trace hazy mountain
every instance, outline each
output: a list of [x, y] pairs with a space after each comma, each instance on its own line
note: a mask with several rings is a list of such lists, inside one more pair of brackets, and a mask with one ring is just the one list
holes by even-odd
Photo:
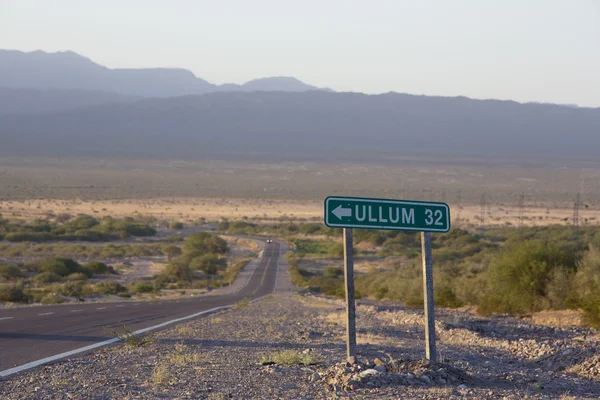
[[522, 104], [506, 101], [416, 96], [392, 93], [371, 96], [351, 93], [333, 93], [313, 91], [302, 93], [265, 92], [241, 93], [214, 93], [198, 96], [146, 99], [130, 103], [113, 103], [41, 116], [7, 116], [0, 119], [0, 154], [64, 156], [72, 155], [189, 157], [283, 159], [310, 160], [378, 160], [399, 155], [491, 156], [582, 157], [596, 157], [600, 143], [600, 109], [578, 108], [537, 104]]
[[128, 102], [137, 100], [139, 98], [126, 96], [118, 94], [96, 91], [51, 89], [40, 90], [34, 89], [10, 88], [0, 87], [0, 116], [10, 114], [33, 114], [57, 112], [83, 107], [116, 102]]
[[253, 91], [257, 90], [280, 91], [299, 91], [318, 90], [318, 88], [303, 83], [294, 78], [267, 78], [251, 81], [243, 85], [229, 84], [218, 86], [197, 77], [189, 70], [177, 68], [115, 69], [110, 69], [95, 63], [89, 59], [70, 51], [53, 53], [47, 53], [42, 51], [26, 52], [7, 50], [0, 50], [0, 86], [15, 88], [44, 89], [72, 89], [112, 92], [128, 95], [146, 97], [162, 97], [201, 94], [218, 91]]

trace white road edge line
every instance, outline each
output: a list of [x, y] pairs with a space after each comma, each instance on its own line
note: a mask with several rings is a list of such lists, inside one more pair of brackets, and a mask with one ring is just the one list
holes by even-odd
[[12, 319], [15, 317], [4, 317], [0, 318], [0, 320], [5, 320]]
[[[121, 341], [121, 338], [113, 338], [108, 340], [83, 347], [31, 362], [26, 364], [2, 371], [0, 371], [0, 377], [5, 377], [20, 372], [67, 357], [71, 356]], [[232, 307], [234, 304], [230, 305], [218, 307], [187, 316], [172, 320], [153, 326], [135, 331], [134, 334], [137, 335], [161, 328], [169, 325], [219, 310]]]
[[102, 310], [108, 308], [106, 307], [100, 307], [95, 309], [99, 310]]
[[[121, 341], [122, 339], [118, 338], [114, 338], [108, 340], [83, 347], [28, 363], [9, 369], [0, 372], [0, 377], [4, 377], [46, 364], [60, 359], [95, 349]], [[222, 306], [211, 309], [169, 321], [133, 332], [136, 335], [162, 328], [166, 326], [190, 319], [213, 312], [233, 307], [235, 304]], [[256, 302], [272, 294], [270, 293], [266, 295], [253, 300], [250, 303]], [[279, 257], [277, 263], [277, 272], [279, 269]], [[14, 317], [6, 317], [0, 319], [11, 319]], [[273, 293], [274, 293], [276, 288], [274, 288]]]
[[41, 313], [37, 315], [40, 316], [51, 315], [55, 313], [53, 312], [49, 312], [45, 313]]

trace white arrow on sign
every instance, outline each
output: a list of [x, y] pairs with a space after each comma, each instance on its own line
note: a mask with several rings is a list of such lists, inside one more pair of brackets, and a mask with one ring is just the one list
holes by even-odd
[[350, 217], [352, 216], [352, 212], [351, 208], [343, 208], [342, 205], [340, 205], [331, 212], [340, 220], [344, 217]]

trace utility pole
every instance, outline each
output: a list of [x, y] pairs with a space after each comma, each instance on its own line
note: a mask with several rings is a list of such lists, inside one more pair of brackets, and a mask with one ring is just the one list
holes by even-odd
[[480, 207], [480, 224], [481, 228], [484, 228], [485, 224], [486, 201], [486, 197], [485, 193], [481, 196]]
[[518, 222], [518, 230], [520, 236], [522, 234], [524, 213], [524, 195], [522, 192], [519, 197], [519, 201]]

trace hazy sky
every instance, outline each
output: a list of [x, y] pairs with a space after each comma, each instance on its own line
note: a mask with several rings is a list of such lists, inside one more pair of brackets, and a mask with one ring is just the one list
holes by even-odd
[[28, 51], [39, 49], [49, 51], [72, 50], [109, 67], [183, 67], [214, 83], [241, 83], [254, 78], [270, 76], [294, 76], [315, 86], [327, 86], [339, 91], [357, 91], [371, 93], [394, 91], [418, 94], [507, 99], [575, 104], [600, 107], [600, 0], [296, 0], [160, 0], [0, 0], [0, 48]]

